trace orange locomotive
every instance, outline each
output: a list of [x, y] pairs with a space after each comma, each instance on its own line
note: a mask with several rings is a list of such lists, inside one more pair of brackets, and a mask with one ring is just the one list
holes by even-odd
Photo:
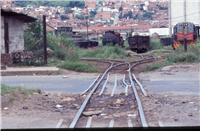
[[187, 45], [191, 45], [195, 46], [197, 43], [197, 35], [198, 33], [196, 28], [194, 24], [190, 22], [180, 22], [182, 23], [178, 23], [174, 26], [173, 31], [173, 35], [172, 37], [173, 41], [172, 46], [175, 50], [179, 48], [181, 44], [182, 45], [184, 46], [185, 53], [187, 50]]

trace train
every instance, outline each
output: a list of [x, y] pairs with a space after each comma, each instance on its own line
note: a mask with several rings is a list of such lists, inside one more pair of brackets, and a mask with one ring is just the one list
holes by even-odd
[[120, 46], [124, 47], [123, 44], [124, 46], [124, 42], [123, 37], [121, 37], [119, 32], [115, 32], [110, 30], [106, 31], [105, 32], [105, 33], [103, 37], [102, 36], [102, 41], [103, 45], [107, 45], [111, 43], [113, 45], [118, 44]]
[[173, 28], [173, 29], [172, 42], [173, 40], [172, 47], [175, 49], [173, 50], [177, 50], [181, 45], [184, 46], [184, 51], [187, 52], [187, 47], [188, 45], [192, 45], [195, 46], [197, 44], [198, 30], [193, 23], [189, 22], [179, 22], [181, 23], [177, 23]]
[[72, 43], [76, 46], [81, 48], [96, 47], [98, 46], [98, 41], [88, 40], [84, 37], [80, 35], [75, 34], [78, 33], [73, 31], [72, 32], [72, 27], [60, 27], [56, 30], [55, 31], [55, 35], [61, 34], [59, 35], [63, 36], [67, 36]]
[[150, 46], [150, 36], [142, 36], [137, 34], [137, 35], [132, 36], [127, 38], [129, 45], [130, 50], [134, 51], [138, 53], [142, 53], [147, 51]]

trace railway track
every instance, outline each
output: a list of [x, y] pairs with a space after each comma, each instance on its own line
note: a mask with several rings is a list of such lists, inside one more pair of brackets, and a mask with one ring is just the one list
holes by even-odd
[[[135, 83], [139, 86], [143, 94], [143, 95], [147, 96], [147, 94], [140, 83], [136, 78], [134, 74], [132, 74], [132, 67], [136, 66], [136, 65], [148, 62], [155, 61], [156, 57], [146, 54], [141, 55], [136, 55], [142, 59], [130, 62], [118, 60], [104, 59], [82, 59], [80, 60], [95, 61], [101, 61], [105, 62], [110, 63], [110, 67], [100, 76], [98, 76], [90, 86], [89, 88], [84, 91], [81, 95], [87, 95], [87, 96], [76, 114], [74, 118], [68, 128], [80, 128], [101, 127], [111, 127], [109, 128], [116, 127], [148, 127], [145, 117], [142, 105], [139, 96], [135, 87]], [[118, 73], [117, 69], [124, 70], [123, 72]]]

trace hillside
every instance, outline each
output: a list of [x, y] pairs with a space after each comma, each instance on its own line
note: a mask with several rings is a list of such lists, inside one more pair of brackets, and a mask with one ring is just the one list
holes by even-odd
[[73, 6], [84, 8], [85, 5], [84, 4], [85, 0], [15, 0], [15, 5], [17, 6], [26, 7], [28, 5], [34, 5], [49, 6], [55, 6], [70, 7], [75, 7]]

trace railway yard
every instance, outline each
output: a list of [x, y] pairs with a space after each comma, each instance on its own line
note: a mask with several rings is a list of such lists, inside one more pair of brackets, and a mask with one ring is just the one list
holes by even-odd
[[[66, 93], [44, 92], [41, 94], [36, 94], [25, 99], [21, 99], [18, 101], [14, 101], [6, 107], [9, 109], [2, 109], [2, 129], [19, 128], [91, 128], [134, 127], [154, 127], [199, 126], [200, 121], [199, 116], [200, 103], [199, 98], [199, 87], [198, 83], [199, 75], [199, 63], [194, 63], [189, 65], [185, 64], [173, 66], [167, 66], [157, 70], [144, 73], [140, 73], [140, 70], [156, 59], [153, 55], [134, 55], [134, 61], [131, 62], [101, 59], [82, 59], [80, 60], [95, 63], [102, 63], [100, 67], [104, 69], [105, 73], [99, 73], [89, 87], [84, 92], [77, 94]], [[179, 87], [173, 86], [174, 82], [178, 82], [186, 86]], [[81, 77], [86, 77], [92, 75], [89, 73]], [[161, 79], [169, 81], [164, 83]], [[179, 71], [186, 75], [178, 74]], [[176, 80], [180, 77], [180, 81]], [[79, 76], [79, 73], [74, 74]], [[171, 91], [166, 90], [170, 88]]]

